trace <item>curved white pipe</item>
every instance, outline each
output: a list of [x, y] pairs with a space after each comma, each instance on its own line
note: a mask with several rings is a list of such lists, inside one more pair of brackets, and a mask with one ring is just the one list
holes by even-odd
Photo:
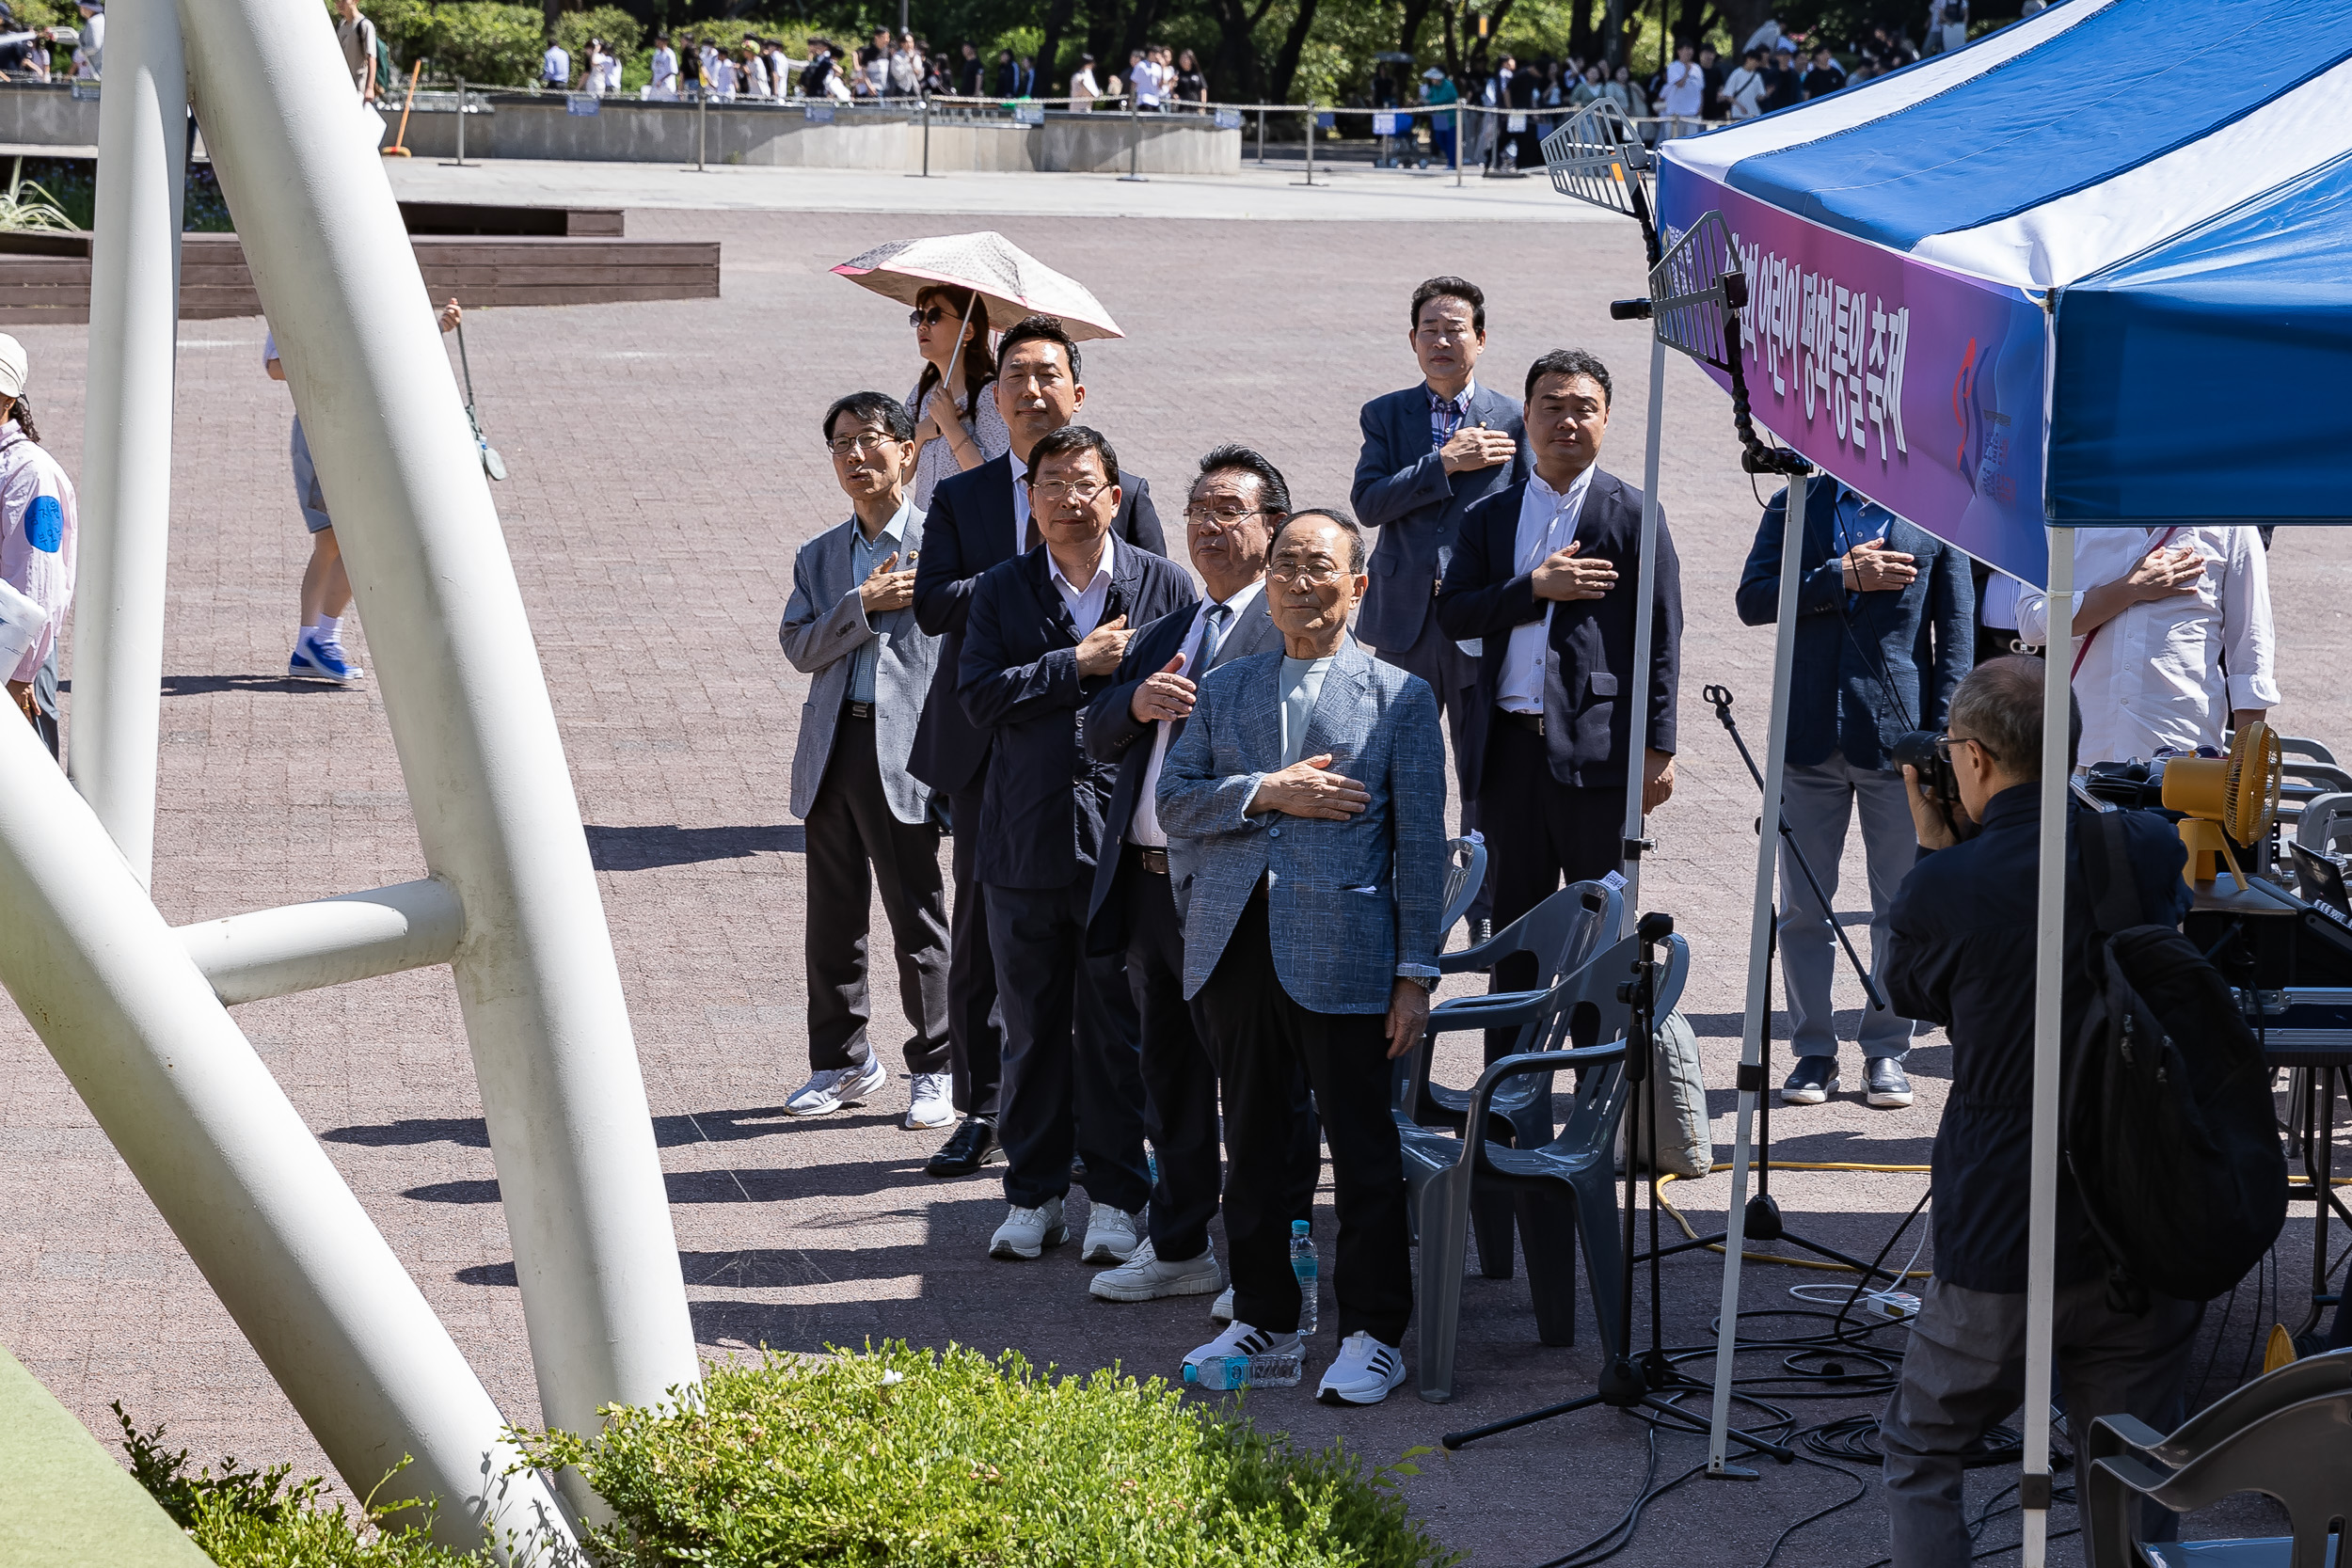
[[446, 883], [427, 879], [367, 892], [247, 913], [175, 928], [174, 933], [223, 1004], [229, 1006], [450, 962], [465, 932], [462, 904]]

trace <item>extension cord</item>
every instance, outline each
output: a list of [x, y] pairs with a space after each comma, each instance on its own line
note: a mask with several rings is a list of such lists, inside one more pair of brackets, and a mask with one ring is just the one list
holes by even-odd
[[1889, 1323], [1908, 1323], [1918, 1316], [1921, 1305], [1920, 1298], [1911, 1292], [1888, 1290], [1865, 1293], [1859, 1298], [1856, 1307], [1857, 1315], [1867, 1321]]

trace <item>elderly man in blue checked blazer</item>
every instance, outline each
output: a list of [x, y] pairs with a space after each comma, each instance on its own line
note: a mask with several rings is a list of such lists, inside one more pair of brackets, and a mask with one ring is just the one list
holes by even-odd
[[1422, 679], [1373, 658], [1347, 638], [1348, 619], [1366, 588], [1364, 538], [1343, 514], [1299, 511], [1272, 542], [1267, 607], [1285, 646], [1216, 668], [1201, 678], [1187, 728], [1165, 759], [1157, 792], [1159, 819], [1170, 837], [1191, 840], [1193, 867], [1179, 896], [1186, 908], [1184, 994], [1200, 999], [1223, 1085], [1228, 1168], [1224, 1212], [1235, 1296], [1233, 1323], [1186, 1360], [1295, 1351], [1301, 1297], [1287, 1258], [1294, 1082], [1303, 1069], [1321, 1111], [1333, 1164], [1339, 1227], [1334, 1275], [1341, 1349], [1318, 1387], [1325, 1403], [1375, 1404], [1405, 1377], [1399, 1348], [1413, 1303], [1399, 1138], [1390, 1114], [1390, 1060], [1421, 1043], [1435, 982], [1444, 866], [1444, 751], [1436, 699]]

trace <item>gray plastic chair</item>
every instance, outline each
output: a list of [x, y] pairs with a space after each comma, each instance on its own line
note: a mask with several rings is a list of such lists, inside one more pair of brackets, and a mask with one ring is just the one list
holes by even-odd
[[[2102, 1417], [2092, 1423], [2085, 1449], [2085, 1521], [2091, 1568], [2335, 1568], [2341, 1558], [2332, 1542], [2332, 1521], [2352, 1515], [2352, 1353], [2341, 1351], [2294, 1362], [2234, 1391], [2166, 1435], [2127, 1416]], [[2175, 1512], [2187, 1512], [2245, 1490], [2265, 1493], [2286, 1507], [2295, 1534], [2287, 1537], [2185, 1543], [2140, 1542], [2135, 1528], [2142, 1498]]]
[[1438, 940], [1440, 947], [1472, 903], [1485, 881], [1487, 854], [1483, 839], [1466, 837], [1450, 840], [1447, 846], [1448, 864]]
[[[1432, 1009], [1430, 1035], [1510, 1026], [1495, 1017], [1531, 997], [1540, 997], [1562, 976], [1582, 966], [1601, 944], [1611, 940], [1622, 925], [1623, 895], [1597, 882], [1580, 882], [1557, 891], [1533, 910], [1478, 946], [1439, 955], [1441, 973], [1470, 973], [1491, 968], [1500, 959], [1522, 954], [1535, 958], [1539, 985], [1527, 990], [1448, 999]], [[1460, 1132], [1470, 1092], [1431, 1084], [1428, 1071], [1432, 1053], [1425, 1050], [1399, 1060], [1399, 1103], [1420, 1126]], [[1495, 1099], [1487, 1135], [1521, 1147], [1537, 1147], [1552, 1137], [1549, 1081], [1531, 1079], [1514, 1085]], [[1535, 1049], [1535, 1025], [1530, 1022], [1514, 1043], [1519, 1051]]]
[[[1447, 1138], [1420, 1128], [1402, 1129], [1406, 1177], [1422, 1250], [1418, 1294], [1420, 1393], [1432, 1403], [1451, 1399], [1467, 1241], [1477, 1227], [1483, 1273], [1498, 1274], [1486, 1253], [1492, 1225], [1477, 1223], [1507, 1199], [1523, 1238], [1539, 1341], [1549, 1346], [1575, 1343], [1575, 1255], [1581, 1244], [1606, 1359], [1625, 1342], [1613, 1148], [1629, 1093], [1623, 1069], [1631, 1008], [1618, 994], [1640, 956], [1639, 940], [1627, 937], [1538, 996], [1528, 996], [1516, 1006], [1541, 1028], [1542, 1049], [1502, 1058], [1486, 1069], [1470, 1094], [1471, 1125], [1483, 1122], [1489, 1101], [1504, 1085], [1529, 1078], [1547, 1083], [1562, 1067], [1580, 1069], [1570, 1112], [1559, 1135], [1541, 1147], [1511, 1148], [1488, 1139]], [[1677, 935], [1666, 942], [1655, 1006], [1661, 1019], [1677, 1006], [1690, 968], [1688, 943]]]

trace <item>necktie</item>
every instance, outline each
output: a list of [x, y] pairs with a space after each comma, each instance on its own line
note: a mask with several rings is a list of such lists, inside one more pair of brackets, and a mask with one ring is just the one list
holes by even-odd
[[[1230, 605], [1215, 604], [1206, 610], [1199, 644], [1185, 673], [1196, 684], [1212, 668], [1224, 636], [1224, 624], [1232, 614]], [[1169, 721], [1168, 743], [1171, 747], [1182, 736], [1186, 721], [1179, 719]]]

